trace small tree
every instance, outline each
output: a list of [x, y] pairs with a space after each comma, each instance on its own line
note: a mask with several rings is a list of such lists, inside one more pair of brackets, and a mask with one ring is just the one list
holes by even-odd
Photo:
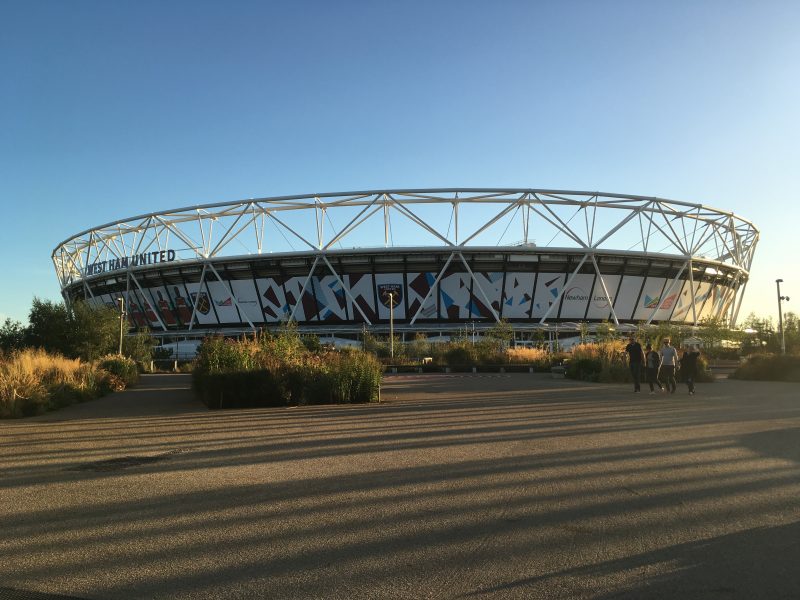
[[585, 321], [581, 321], [578, 325], [578, 329], [581, 343], [585, 343], [588, 337], [589, 331], [589, 326]]
[[155, 341], [148, 328], [143, 328], [138, 330], [135, 334], [123, 337], [123, 354], [141, 365], [148, 365], [153, 360]]
[[614, 338], [614, 328], [608, 321], [604, 321], [597, 324], [595, 329], [598, 339], [602, 342], [608, 342]]
[[59, 353], [71, 357], [76, 355], [72, 343], [73, 325], [66, 307], [63, 303], [56, 303], [48, 300], [44, 300], [34, 297], [29, 314], [29, 326], [25, 342], [28, 345], [41, 348], [49, 352]]
[[21, 349], [25, 344], [25, 340], [27, 332], [25, 327], [18, 321], [13, 321], [7, 317], [2, 327], [0, 327], [0, 351], [6, 352], [10, 352], [14, 350]]
[[119, 325], [119, 312], [112, 308], [105, 306], [93, 308], [84, 302], [78, 301], [73, 304], [71, 314], [72, 335], [71, 340], [71, 354], [86, 360], [91, 361], [115, 351], [118, 347]]

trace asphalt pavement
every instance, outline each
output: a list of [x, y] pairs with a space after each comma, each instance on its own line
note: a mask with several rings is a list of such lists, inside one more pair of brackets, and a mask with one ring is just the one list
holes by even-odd
[[581, 383], [535, 374], [412, 374], [385, 377], [381, 404], [209, 411], [191, 396], [188, 375], [151, 375], [134, 389], [30, 419], [0, 422], [0, 598], [166, 599], [273, 598], [653, 598], [798, 599], [800, 588], [800, 384], [722, 381], [698, 386], [698, 395], [633, 394], [627, 386]]

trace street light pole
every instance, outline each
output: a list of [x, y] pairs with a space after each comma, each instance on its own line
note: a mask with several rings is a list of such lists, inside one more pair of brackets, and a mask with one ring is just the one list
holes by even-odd
[[779, 318], [779, 325], [781, 337], [781, 351], [784, 356], [786, 352], [785, 341], [785, 337], [782, 316], [782, 301], [786, 301], [788, 302], [790, 298], [787, 296], [781, 296], [780, 285], [783, 281], [781, 278], [776, 280], [778, 302]]
[[390, 307], [389, 305], [390, 311], [390, 355], [393, 360], [394, 354], [394, 349], [393, 326], [393, 312], [394, 292], [388, 292]]
[[119, 348], [118, 352], [121, 357], [122, 355], [123, 331], [125, 314], [124, 307], [124, 297], [117, 297], [120, 309], [120, 313], [119, 317], [120, 321], [119, 338]]

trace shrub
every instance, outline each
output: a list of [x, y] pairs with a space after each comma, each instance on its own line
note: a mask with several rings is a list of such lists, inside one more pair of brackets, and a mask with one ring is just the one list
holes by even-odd
[[523, 347], [506, 349], [506, 361], [510, 363], [520, 363], [532, 365], [538, 370], [548, 370], [561, 356], [554, 354], [543, 348]]
[[569, 378], [595, 382], [599, 380], [601, 372], [603, 371], [603, 365], [600, 360], [591, 358], [579, 358], [570, 361], [567, 366], [566, 375]]
[[476, 363], [476, 353], [471, 345], [463, 344], [452, 344], [450, 348], [445, 352], [444, 357], [447, 364], [451, 366], [463, 366]]
[[99, 364], [100, 368], [113, 375], [124, 383], [125, 386], [134, 385], [138, 380], [139, 375], [136, 362], [131, 358], [124, 357], [117, 355], [106, 355], [100, 359]]
[[110, 373], [98, 363], [85, 363], [77, 359], [69, 359], [59, 355], [49, 354], [39, 349], [28, 349], [16, 352], [0, 360], [0, 417], [11, 417], [28, 416], [52, 409], [60, 408], [76, 402], [81, 402], [95, 398], [113, 390], [124, 389], [126, 382], [119, 375]]
[[767, 380], [800, 382], [800, 356], [794, 355], [766, 354], [754, 354], [741, 364], [731, 376], [733, 378], [747, 380]]
[[201, 344], [193, 373], [193, 386], [198, 397], [211, 408], [263, 406], [284, 406], [288, 404], [311, 404], [353, 402], [371, 402], [378, 401], [382, 371], [381, 364], [374, 355], [358, 350], [334, 351], [315, 353], [309, 351], [294, 329], [287, 328], [276, 336], [268, 334], [236, 341], [219, 338], [208, 338]]
[[569, 364], [566, 375], [571, 378], [606, 383], [631, 381], [631, 377], [624, 350], [625, 343], [620, 340], [609, 339], [595, 343], [584, 343], [576, 345], [572, 350]]
[[382, 365], [373, 355], [355, 351], [346, 351], [341, 353], [330, 353], [325, 356], [323, 363], [326, 368], [318, 370], [317, 377], [313, 379], [307, 389], [305, 399], [309, 404], [328, 403], [366, 403], [379, 401], [380, 385], [382, 374]]
[[265, 369], [251, 371], [204, 373], [196, 373], [193, 380], [196, 392], [203, 403], [210, 408], [215, 409], [222, 408], [266, 406], [286, 406], [286, 399], [273, 373]]

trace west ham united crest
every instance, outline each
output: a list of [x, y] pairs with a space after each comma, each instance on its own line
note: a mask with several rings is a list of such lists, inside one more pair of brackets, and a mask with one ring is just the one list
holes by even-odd
[[211, 308], [209, 296], [206, 292], [201, 292], [197, 293], [191, 293], [191, 298], [196, 307], [197, 311], [204, 315], [208, 314]]
[[[385, 283], [377, 285], [378, 296], [382, 304], [388, 308], [390, 308], [391, 303], [395, 308], [401, 303], [403, 298], [402, 289], [402, 285], [397, 283]], [[390, 303], [390, 295], [394, 297]]]

